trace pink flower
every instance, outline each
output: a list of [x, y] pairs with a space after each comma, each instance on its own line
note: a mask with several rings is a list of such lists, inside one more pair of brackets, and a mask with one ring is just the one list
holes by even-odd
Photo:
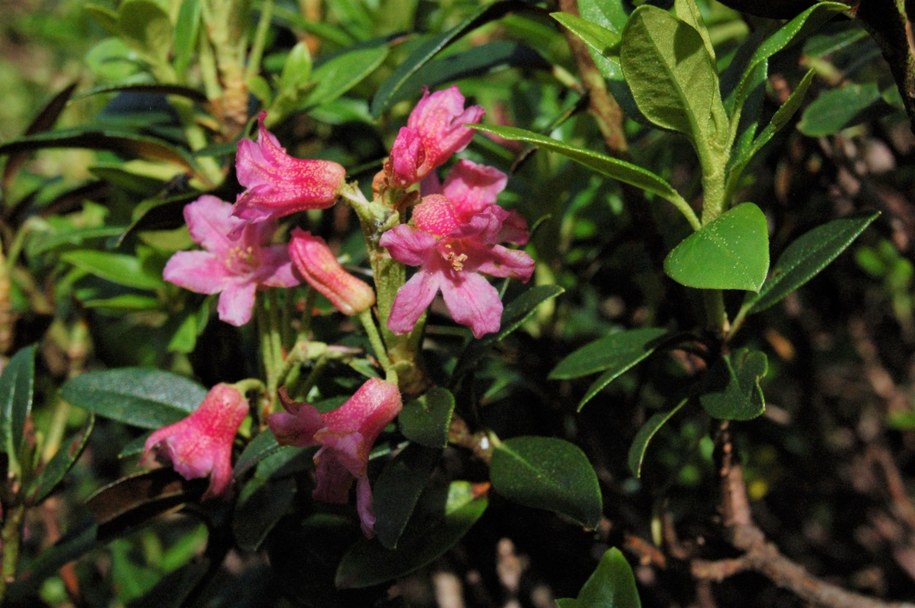
[[347, 272], [340, 264], [323, 239], [306, 231], [296, 228], [292, 234], [289, 246], [289, 254], [297, 270], [310, 286], [326, 297], [341, 313], [352, 316], [371, 308], [375, 302], [375, 293], [368, 284]]
[[259, 131], [257, 142], [247, 139], [239, 141], [236, 158], [236, 171], [238, 182], [247, 189], [237, 197], [233, 214], [249, 222], [256, 222], [277, 218], [307, 209], [323, 209], [333, 205], [339, 190], [345, 183], [345, 168], [332, 160], [300, 159], [288, 155], [276, 138], [264, 127], [265, 111], [258, 115]]
[[[285, 245], [267, 245], [276, 229], [275, 222], [248, 224], [231, 216], [232, 205], [211, 195], [205, 195], [185, 207], [184, 216], [193, 240], [203, 247], [205, 251], [187, 251], [174, 253], [162, 272], [164, 279], [188, 290], [203, 294], [220, 294], [217, 310], [220, 319], [235, 326], [245, 325], [250, 319], [255, 300], [255, 292], [260, 287], [292, 287], [300, 282], [293, 274], [292, 265]], [[232, 240], [228, 235], [233, 232], [238, 232], [238, 240]]]
[[325, 502], [346, 503], [353, 480], [357, 481], [357, 508], [363, 532], [368, 538], [374, 535], [375, 516], [372, 507], [372, 491], [367, 475], [367, 467], [370, 450], [381, 431], [397, 416], [403, 406], [397, 385], [378, 379], [369, 379], [340, 408], [321, 414], [312, 404], [291, 402], [282, 391], [280, 397], [286, 412], [272, 414], [268, 419], [268, 424], [281, 445], [303, 446], [322, 445], [314, 457], [316, 468], [316, 487], [313, 494], [314, 498]]
[[230, 488], [232, 479], [231, 452], [235, 434], [248, 412], [250, 406], [244, 396], [233, 386], [226, 384], [218, 384], [209, 391], [201, 405], [187, 417], [176, 423], [155, 431], [145, 442], [143, 460], [147, 459], [151, 453], [160, 459], [170, 463], [175, 470], [187, 480], [210, 476], [210, 483], [202, 498], [207, 499], [225, 495]]
[[401, 335], [410, 331], [440, 290], [453, 320], [470, 328], [476, 338], [499, 330], [503, 307], [497, 290], [484, 279], [482, 275], [516, 278], [526, 282], [533, 272], [534, 262], [525, 252], [506, 248], [498, 244], [515, 229], [506, 230], [507, 219], [517, 217], [493, 204], [483, 205], [478, 211], [471, 213], [476, 203], [456, 202], [441, 194], [424, 196], [413, 212], [413, 226], [400, 225], [384, 233], [379, 241], [398, 262], [421, 268], [397, 292], [388, 321], [388, 328]]
[[474, 106], [464, 109], [465, 100], [456, 85], [447, 89], [430, 94], [427, 89], [411, 113], [406, 126], [401, 128], [392, 147], [386, 169], [393, 186], [403, 188], [421, 181], [436, 168], [442, 165], [455, 153], [467, 146], [473, 136], [473, 131], [463, 125], [478, 122], [485, 112], [481, 106]]

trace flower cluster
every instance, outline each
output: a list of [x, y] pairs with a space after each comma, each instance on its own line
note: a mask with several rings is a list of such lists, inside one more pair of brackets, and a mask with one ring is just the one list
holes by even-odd
[[[301, 211], [327, 208], [343, 197], [359, 211], [367, 241], [375, 248], [371, 258], [376, 286], [387, 280], [382, 318], [394, 336], [418, 333], [417, 324], [439, 292], [455, 322], [468, 326], [476, 338], [499, 330], [502, 310], [499, 294], [484, 276], [530, 280], [534, 261], [522, 251], [502, 244], [525, 245], [529, 231], [524, 218], [495, 204], [497, 196], [506, 186], [507, 176], [499, 170], [461, 159], [441, 182], [435, 172], [468, 144], [474, 134], [468, 124], [478, 122], [485, 112], [478, 106], [467, 106], [457, 86], [433, 93], [426, 90], [396, 137], [387, 160], [373, 182], [374, 201], [368, 202], [354, 186], [345, 184], [346, 169], [334, 161], [294, 158], [265, 127], [265, 113], [259, 114], [257, 140], [244, 139], [238, 144], [235, 173], [243, 189], [233, 204], [205, 194], [185, 208], [184, 215], [191, 237], [202, 249], [175, 253], [162, 272], [165, 280], [200, 294], [219, 294], [217, 311], [220, 320], [239, 327], [250, 321], [258, 290], [293, 287], [304, 281], [346, 315], [357, 316], [372, 336], [378, 337], [371, 312], [377, 302], [374, 287], [344, 270], [323, 238], [294, 227], [286, 244], [276, 243], [280, 219]], [[389, 380], [369, 379], [339, 409], [321, 415], [312, 405], [292, 402], [279, 391], [285, 411], [270, 415], [267, 422], [281, 444], [320, 447], [316, 454], [316, 500], [344, 503], [355, 480], [357, 508], [365, 535], [373, 535], [374, 519], [367, 465], [372, 443], [401, 410], [401, 394], [380, 337], [372, 344]], [[247, 403], [237, 389], [217, 384], [197, 411], [186, 419], [151, 435], [145, 452], [159, 454], [186, 478], [210, 476], [207, 497], [224, 495], [230, 486], [231, 447], [238, 427], [247, 412]], [[413, 276], [395, 291], [378, 259], [418, 267]]]

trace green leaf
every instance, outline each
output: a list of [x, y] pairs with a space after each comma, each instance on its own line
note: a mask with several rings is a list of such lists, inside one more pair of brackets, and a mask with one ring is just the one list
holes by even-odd
[[773, 55], [806, 36], [817, 29], [837, 13], [848, 10], [848, 5], [838, 2], [820, 2], [804, 11], [786, 23], [760, 45], [751, 57], [746, 66], [742, 77], [732, 94], [728, 96], [727, 109], [733, 112], [739, 112], [747, 98], [754, 72], [760, 64], [767, 62]]
[[554, 12], [549, 15], [578, 37], [595, 52], [607, 58], [614, 58], [619, 56], [619, 47], [621, 40], [620, 34], [576, 15], [562, 12]]
[[157, 64], [165, 64], [172, 44], [173, 30], [168, 14], [156, 3], [151, 0], [125, 0], [120, 7], [118, 15], [118, 27], [125, 41], [149, 60]]
[[305, 102], [305, 106], [312, 107], [325, 104], [339, 97], [360, 82], [382, 64], [389, 52], [388, 45], [383, 41], [377, 41], [369, 45], [360, 46], [333, 57], [322, 63], [315, 68], [311, 80], [317, 83], [316, 87], [311, 91]]
[[496, 19], [509, 12], [529, 8], [525, 2], [513, 1], [502, 1], [482, 6], [456, 26], [446, 32], [431, 37], [412, 52], [379, 87], [371, 103], [371, 113], [376, 119], [389, 107], [404, 85], [421, 68], [440, 52], [462, 36], [482, 25]]
[[396, 550], [388, 550], [378, 541], [361, 540], [348, 551], [339, 564], [335, 581], [337, 587], [342, 589], [368, 587], [403, 576], [433, 561], [454, 546], [482, 516], [488, 505], [486, 497], [477, 497], [468, 482], [452, 482], [448, 489], [436, 488], [424, 491], [416, 510], [418, 515], [412, 518], [400, 540]]
[[643, 5], [633, 12], [623, 32], [620, 59], [622, 69], [639, 109], [647, 119], [658, 126], [685, 134], [700, 148], [704, 148], [703, 142], [713, 138], [717, 128], [712, 119], [725, 115], [719, 92], [717, 73], [713, 59], [708, 52], [702, 37], [696, 29], [667, 12], [654, 6]]
[[26, 499], [29, 505], [36, 505], [49, 495], [65, 477], [82, 453], [88, 443], [89, 438], [94, 427], [94, 416], [90, 415], [89, 420], [82, 430], [71, 438], [58, 450], [47, 464], [36, 477], [31, 480], [26, 490]]
[[664, 261], [665, 273], [680, 284], [699, 289], [730, 289], [758, 291], [765, 280], [769, 265], [769, 255], [767, 221], [762, 211], [754, 203], [743, 203], [723, 214], [686, 238], [670, 252]]
[[639, 430], [634, 438], [629, 450], [627, 460], [629, 468], [635, 477], [640, 477], [642, 465], [647, 451], [648, 445], [658, 431], [687, 403], [688, 399], [683, 399], [674, 407], [670, 410], [653, 414]]
[[279, 81], [280, 89], [277, 94], [282, 94], [286, 91], [294, 92], [305, 86], [311, 80], [312, 72], [312, 57], [307, 45], [303, 42], [299, 42], [288, 53], [282, 69]]
[[248, 470], [267, 458], [281, 451], [288, 450], [298, 452], [299, 448], [288, 446], [282, 446], [278, 444], [274, 435], [272, 432], [261, 432], [249, 442], [237, 460], [233, 470], [233, 477], [238, 478], [242, 477]]
[[534, 436], [523, 436], [506, 440], [495, 447], [490, 468], [490, 477], [494, 488], [508, 499], [530, 507], [546, 509], [562, 514], [590, 529], [596, 528], [602, 515], [602, 500], [597, 477], [585, 454], [576, 445], [560, 439]]
[[614, 547], [604, 553], [597, 567], [585, 583], [575, 600], [565, 599], [557, 600], [560, 606], [565, 606], [585, 608], [597, 607], [604, 608], [640, 608], [641, 604], [631, 566], [620, 551]]
[[93, 275], [120, 285], [141, 289], [155, 289], [160, 287], [164, 284], [161, 278], [150, 274], [143, 268], [141, 260], [135, 257], [127, 255], [94, 250], [79, 250], [68, 252], [62, 255], [61, 259]]
[[757, 294], [750, 295], [745, 303], [744, 308], [749, 307], [749, 312], [756, 313], [767, 309], [804, 284], [826, 267], [843, 251], [879, 216], [879, 212], [871, 212], [832, 220], [807, 232], [789, 245], [778, 259], [769, 278], [765, 282]]
[[88, 372], [68, 380], [61, 389], [61, 395], [66, 401], [104, 417], [145, 429], [157, 429], [184, 418], [201, 404], [207, 392], [205, 388], [197, 383], [184, 377], [168, 372], [150, 368], [121, 368], [109, 370]]
[[200, 0], [182, 0], [176, 20], [174, 35], [174, 54], [173, 65], [179, 80], [183, 80], [191, 61], [194, 51], [197, 47], [198, 36], [201, 20], [201, 13]]
[[240, 547], [249, 551], [257, 551], [277, 523], [292, 507], [296, 491], [296, 482], [291, 476], [274, 480], [254, 477], [242, 487], [232, 518], [232, 529], [235, 539]]
[[864, 112], [874, 104], [881, 100], [881, 92], [877, 82], [869, 82], [861, 84], [847, 84], [839, 88], [830, 89], [822, 93], [805, 108], [802, 117], [797, 126], [798, 130], [811, 137], [820, 137], [834, 134], [847, 127], [859, 123], [864, 117]]
[[549, 375], [549, 379], [571, 379], [607, 370], [614, 370], [620, 375], [641, 361], [653, 352], [658, 345], [658, 339], [667, 334], [666, 330], [659, 328], [642, 328], [612, 333], [576, 350], [559, 362]]
[[379, 541], [388, 549], [395, 549], [401, 536], [432, 473], [439, 461], [442, 449], [430, 449], [411, 443], [388, 463], [373, 486], [373, 508], [377, 517], [375, 528]]
[[0, 375], [0, 451], [6, 453], [10, 461], [11, 469], [18, 474], [19, 457], [23, 442], [25, 425], [33, 405], [35, 374], [35, 357], [36, 347], [32, 345], [21, 349], [7, 362]]
[[475, 129], [512, 140], [524, 141], [561, 154], [603, 175], [634, 186], [672, 202], [681, 202], [682, 198], [671, 185], [661, 177], [635, 164], [587, 149], [578, 148], [539, 134], [515, 127], [471, 125]]
[[455, 405], [454, 397], [449, 390], [439, 387], [433, 387], [423, 395], [416, 399], [407, 402], [398, 417], [398, 423], [401, 431], [406, 438], [419, 444], [432, 448], [444, 448], [447, 443], [449, 429]]
[[726, 420], [749, 420], [757, 417], [765, 411], [765, 402], [760, 383], [768, 370], [767, 356], [762, 352], [746, 348], [742, 348], [724, 356], [716, 361], [706, 374], [704, 391], [699, 398], [700, 403], [709, 415], [715, 418]]

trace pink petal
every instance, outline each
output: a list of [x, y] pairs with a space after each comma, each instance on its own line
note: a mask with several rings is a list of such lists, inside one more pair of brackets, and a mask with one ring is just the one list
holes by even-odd
[[172, 255], [163, 270], [163, 279], [195, 293], [206, 294], [213, 294], [222, 291], [234, 276], [227, 271], [221, 259], [207, 251], [181, 251]]
[[207, 250], [220, 256], [234, 244], [228, 235], [243, 223], [231, 216], [232, 210], [232, 204], [210, 195], [204, 195], [184, 207], [183, 214], [191, 236], [193, 240]]
[[535, 265], [534, 260], [524, 251], [505, 248], [500, 245], [495, 245], [490, 249], [488, 259], [477, 266], [477, 271], [496, 277], [505, 278], [514, 278], [526, 282], [531, 278]]
[[254, 282], [231, 282], [220, 295], [217, 308], [218, 315], [221, 320], [237, 327], [244, 325], [250, 321], [255, 303], [255, 297], [257, 286]]
[[356, 489], [357, 509], [363, 533], [366, 538], [372, 538], [375, 534], [374, 527], [376, 523], [376, 517], [373, 511], [373, 498], [371, 486], [367, 477], [362, 477], [357, 479]]
[[316, 453], [314, 458], [316, 465], [316, 486], [313, 493], [314, 498], [321, 501], [339, 504], [345, 504], [348, 499], [348, 494], [354, 478], [344, 465], [339, 460], [334, 452], [323, 448]]
[[421, 202], [414, 208], [412, 218], [417, 229], [434, 235], [441, 236], [450, 234], [461, 226], [460, 220], [451, 201], [443, 195], [434, 194], [423, 197]]
[[287, 245], [275, 245], [263, 249], [260, 254], [260, 266], [258, 272], [260, 284], [272, 287], [292, 287], [299, 284], [300, 280], [294, 273], [292, 262], [289, 257]]
[[500, 326], [503, 307], [497, 290], [484, 279], [481, 275], [473, 273], [462, 273], [461, 281], [450, 281], [442, 283], [442, 291], [445, 303], [453, 319], [457, 322], [470, 328], [475, 338], [479, 339], [486, 334], [498, 332]]
[[439, 285], [444, 282], [440, 273], [426, 271], [421, 269], [399, 289], [395, 297], [388, 320], [388, 328], [396, 334], [404, 334], [410, 332], [415, 326], [419, 319], [431, 303], [439, 289]]
[[267, 421], [269, 427], [281, 445], [289, 445], [299, 447], [305, 447], [319, 444], [314, 438], [315, 433], [322, 428], [324, 424], [320, 414], [315, 407], [307, 404], [297, 409], [295, 413], [280, 412], [269, 415]]
[[495, 168], [479, 164], [466, 160], [461, 160], [450, 171], [442, 188], [442, 193], [452, 201], [458, 214], [465, 217], [475, 214], [484, 207], [495, 203], [497, 196], [505, 187], [507, 183], [507, 175]]
[[380, 236], [379, 244], [386, 248], [394, 259], [404, 264], [412, 266], [418, 266], [423, 264], [430, 254], [434, 252], [437, 240], [434, 236], [406, 225], [398, 225]]

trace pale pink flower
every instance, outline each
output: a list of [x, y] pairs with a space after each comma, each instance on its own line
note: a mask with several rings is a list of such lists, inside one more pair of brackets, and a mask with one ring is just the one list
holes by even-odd
[[288, 155], [275, 136], [264, 127], [265, 111], [258, 116], [259, 134], [256, 142], [249, 139], [242, 139], [238, 145], [236, 159], [236, 172], [239, 183], [247, 189], [236, 198], [233, 214], [251, 223], [282, 217], [302, 210], [327, 208], [334, 204], [338, 192], [345, 182], [345, 168], [334, 161], [311, 159], [299, 159]]
[[393, 144], [386, 168], [393, 186], [403, 188], [421, 181], [435, 169], [443, 164], [454, 154], [468, 145], [475, 132], [464, 125], [479, 122], [485, 111], [479, 106], [464, 107], [465, 100], [456, 85], [446, 89], [431, 94], [424, 88], [423, 96], [411, 112], [406, 126], [401, 128]]
[[336, 409], [322, 414], [311, 404], [291, 402], [281, 390], [281, 401], [286, 411], [268, 416], [268, 425], [280, 444], [303, 447], [321, 445], [314, 457], [316, 468], [316, 485], [313, 495], [316, 500], [342, 504], [347, 502], [352, 482], [356, 480], [357, 509], [363, 532], [368, 538], [374, 535], [375, 516], [372, 507], [372, 491], [367, 475], [367, 467], [370, 450], [381, 431], [398, 415], [402, 408], [401, 396], [396, 385], [379, 379], [369, 379], [342, 405]]
[[350, 316], [359, 314], [373, 306], [375, 302], [375, 293], [369, 285], [346, 271], [340, 264], [322, 237], [313, 235], [309, 232], [297, 228], [293, 230], [289, 244], [289, 254], [296, 269], [309, 285], [323, 295], [342, 313]]
[[[204, 195], [184, 208], [184, 216], [193, 240], [205, 250], [176, 252], [170, 259], [163, 270], [163, 279], [196, 293], [207, 294], [219, 293], [218, 314], [220, 319], [235, 326], [244, 325], [250, 320], [255, 301], [255, 293], [259, 287], [291, 287], [299, 283], [293, 272], [286, 245], [267, 245], [276, 229], [276, 222], [249, 224], [231, 215], [232, 205], [214, 196]], [[237, 232], [237, 241], [230, 238], [231, 232]]]
[[476, 338], [499, 330], [503, 307], [497, 291], [482, 275], [516, 278], [526, 282], [532, 274], [535, 262], [525, 252], [506, 248], [498, 243], [506, 239], [506, 222], [512, 215], [494, 204], [486, 204], [473, 214], [465, 212], [474, 205], [456, 203], [442, 194], [424, 196], [413, 212], [413, 225], [400, 225], [384, 233], [379, 241], [397, 261], [410, 266], [419, 266], [417, 272], [398, 290], [388, 321], [388, 328], [401, 335], [412, 330], [439, 290], [454, 321], [469, 327]]
[[233, 385], [217, 384], [207, 394], [200, 406], [191, 414], [178, 422], [155, 431], [145, 442], [143, 459], [147, 460], [151, 454], [169, 464], [186, 480], [210, 477], [210, 483], [202, 498], [207, 499], [225, 495], [230, 489], [232, 478], [231, 453], [236, 432], [249, 411], [248, 401]]

